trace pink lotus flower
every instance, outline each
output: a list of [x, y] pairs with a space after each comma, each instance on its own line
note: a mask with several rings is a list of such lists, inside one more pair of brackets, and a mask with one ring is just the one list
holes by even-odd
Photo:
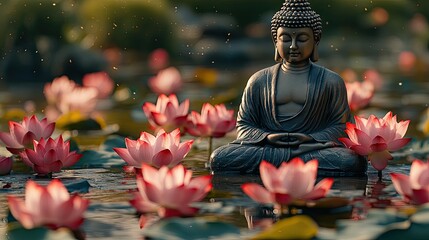
[[190, 150], [194, 140], [190, 140], [185, 142], [180, 142], [180, 132], [178, 128], [170, 133], [166, 133], [164, 130], [160, 130], [156, 136], [154, 136], [146, 132], [142, 132], [139, 139], [135, 140], [136, 141], [125, 138], [126, 148], [114, 148], [114, 151], [125, 161], [131, 166], [136, 168], [140, 168], [142, 163], [149, 164], [159, 168], [165, 165], [171, 167], [180, 163]]
[[[49, 106], [46, 106], [44, 110], [43, 110], [46, 117], [49, 121], [55, 122], [59, 119], [62, 114], [56, 106], [52, 105], [47, 105]], [[61, 128], [62, 127], [57, 125], [57, 127], [61, 129]]]
[[420, 13], [415, 13], [409, 22], [409, 26], [411, 31], [416, 34], [420, 36], [424, 35], [429, 31], [429, 27], [427, 17], [424, 15]]
[[305, 164], [301, 158], [294, 158], [289, 162], [283, 162], [278, 169], [275, 166], [264, 160], [260, 163], [260, 176], [265, 187], [255, 183], [246, 183], [242, 185], [242, 190], [255, 201], [266, 204], [275, 204], [286, 205], [297, 199], [306, 200], [314, 200], [324, 197], [330, 189], [334, 180], [333, 178], [326, 178], [322, 180], [315, 186], [314, 185], [316, 181], [318, 165], [318, 161], [314, 159], [306, 163]]
[[129, 203], [140, 213], [146, 213], [157, 212], [160, 217], [189, 216], [195, 215], [198, 209], [191, 206], [192, 203], [202, 200], [212, 188], [211, 180], [212, 176], [209, 175], [192, 178], [192, 171], [187, 169], [182, 165], [178, 165], [171, 169], [166, 166], [162, 167], [158, 170], [146, 164], [142, 164], [142, 174], [137, 176], [137, 180], [138, 192], [134, 193], [134, 197]]
[[409, 176], [403, 174], [397, 173], [390, 173], [391, 178], [394, 186], [397, 192], [403, 196], [404, 200], [417, 204], [423, 204], [429, 202], [429, 162], [424, 162], [418, 159], [416, 159], [412, 162]]
[[361, 82], [357, 81], [353, 82], [346, 82], [345, 85], [346, 85], [348, 101], [351, 111], [357, 111], [367, 106], [371, 100], [374, 95], [374, 86], [372, 82], [366, 81]]
[[392, 117], [392, 112], [388, 112], [382, 119], [380, 119], [372, 115], [367, 119], [361, 117], [355, 116], [355, 124], [348, 122], [346, 125], [346, 132], [349, 138], [340, 138], [339, 140], [345, 144], [345, 146], [353, 150], [358, 154], [364, 156], [368, 156], [368, 159], [373, 167], [378, 170], [383, 170], [387, 165], [388, 161], [393, 158], [389, 152], [398, 150], [407, 144], [412, 139], [408, 138], [403, 138], [406, 132], [410, 121], [402, 121], [398, 123], [396, 119], [396, 115]]
[[17, 154], [21, 151], [27, 146], [31, 145], [34, 140], [38, 140], [42, 138], [46, 138], [50, 137], [55, 129], [55, 122], [50, 122], [44, 117], [40, 122], [34, 114], [30, 117], [24, 117], [22, 124], [16, 122], [10, 121], [9, 124], [9, 133], [4, 132], [0, 132], [0, 141], [4, 143], [7, 150], [13, 154]]
[[113, 81], [106, 72], [96, 72], [94, 73], [84, 74], [82, 81], [84, 87], [92, 87], [96, 89], [98, 93], [97, 97], [100, 98], [105, 98], [109, 97], [112, 93], [114, 89], [114, 83]]
[[389, 13], [386, 9], [379, 7], [374, 7], [370, 13], [370, 17], [372, 21], [372, 24], [376, 26], [382, 26], [386, 24], [388, 22], [389, 18]]
[[167, 67], [169, 63], [169, 56], [168, 52], [164, 49], [156, 49], [150, 53], [149, 58], [149, 66], [152, 70], [156, 72]]
[[49, 104], [56, 104], [56, 102], [60, 100], [62, 95], [72, 91], [78, 85], [72, 80], [71, 80], [66, 76], [62, 76], [58, 78], [56, 78], [51, 82], [53, 83], [46, 83], [44, 87], [44, 94], [46, 99]]
[[84, 222], [83, 215], [89, 204], [89, 201], [81, 198], [77, 195], [71, 196], [60, 180], [54, 179], [45, 187], [39, 185], [31, 180], [27, 181], [25, 192], [25, 201], [14, 196], [8, 196], [8, 201], [10, 210], [13, 216], [21, 223], [24, 228], [29, 229], [41, 226], [44, 226], [54, 230], [63, 227], [69, 228], [75, 230]]
[[415, 54], [413, 52], [409, 51], [403, 51], [399, 54], [398, 58], [398, 62], [399, 68], [402, 72], [407, 73], [409, 73], [413, 71], [417, 62], [417, 58]]
[[145, 114], [150, 124], [153, 128], [157, 129], [161, 128], [167, 131], [182, 127], [186, 122], [188, 114], [189, 108], [189, 98], [179, 104], [177, 97], [174, 93], [168, 96], [162, 94], [158, 96], [156, 105], [149, 102], [145, 102], [142, 107]]
[[64, 142], [61, 135], [57, 140], [50, 138], [46, 140], [42, 138], [40, 141], [33, 141], [34, 146], [34, 150], [30, 149], [26, 149], [22, 152], [20, 154], [24, 163], [29, 166], [32, 167], [35, 172], [41, 175], [45, 175], [49, 174], [53, 172], [59, 172], [61, 168], [73, 166], [82, 156], [82, 154], [79, 154], [74, 151], [70, 152], [70, 142], [68, 141]]
[[345, 82], [352, 82], [359, 81], [358, 75], [355, 70], [354, 70], [350, 68], [346, 68], [341, 72], [341, 76]]
[[10, 157], [0, 156], [0, 176], [9, 174], [12, 169], [13, 163], [13, 159]]
[[363, 73], [363, 77], [364, 81], [366, 81], [371, 82], [375, 89], [376, 90], [380, 89], [383, 85], [383, 78], [377, 70], [372, 69], [368, 69]]
[[81, 86], [72, 80], [68, 79], [68, 77], [64, 76], [54, 79], [52, 83], [48, 83], [45, 85], [44, 92], [46, 98], [48, 102], [48, 105], [45, 110], [46, 115], [50, 121], [56, 121], [62, 114], [66, 114], [72, 112], [79, 112], [86, 116], [90, 115], [96, 108], [98, 98], [103, 98], [109, 96], [113, 90], [114, 86], [113, 81], [103, 72], [96, 73], [88, 74], [84, 75], [83, 83], [87, 86]]
[[190, 134], [194, 136], [201, 137], [212, 137], [217, 138], [225, 136], [225, 134], [231, 131], [235, 128], [236, 121], [234, 117], [234, 110], [227, 110], [224, 104], [221, 104], [213, 106], [209, 103], [205, 103], [202, 107], [201, 114], [194, 111], [193, 110], [188, 118], [186, 125], [186, 131]]
[[165, 94], [167, 95], [172, 94], [177, 92], [181, 89], [182, 85], [182, 78], [180, 73], [177, 68], [173, 67], [170, 67], [159, 71], [156, 77], [152, 77], [148, 82], [150, 88], [154, 93], [161, 94]]
[[63, 94], [59, 100], [56, 105], [62, 114], [67, 113], [74, 111], [77, 111], [82, 113], [88, 115], [94, 111], [96, 107], [98, 93], [97, 89], [90, 87], [77, 87], [71, 91], [66, 94]]

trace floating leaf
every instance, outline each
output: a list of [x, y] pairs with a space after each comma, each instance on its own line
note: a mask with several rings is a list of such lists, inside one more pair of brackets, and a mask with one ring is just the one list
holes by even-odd
[[92, 150], [86, 150], [80, 153], [84, 154], [83, 155], [81, 159], [74, 165], [71, 167], [75, 169], [88, 168], [109, 168], [114, 167], [119, 168], [125, 165], [125, 161], [120, 158], [115, 152], [111, 151], [106, 151], [102, 150], [98, 151]]
[[79, 152], [80, 151], [79, 144], [77, 143], [75, 139], [71, 138], [68, 139], [68, 140], [70, 144], [70, 151], [75, 151]]
[[147, 237], [151, 239], [164, 239], [173, 240], [184, 239], [188, 240], [201, 239], [223, 239], [221, 238], [235, 239], [240, 238], [240, 230], [233, 225], [226, 223], [206, 220], [201, 218], [171, 218], [169, 219], [165, 219], [155, 223], [143, 229], [143, 234]]
[[410, 217], [409, 221], [405, 221], [400, 223], [391, 225], [386, 231], [379, 235], [377, 239], [383, 240], [384, 239], [388, 240], [397, 239], [421, 239], [423, 240], [428, 239], [427, 234], [427, 230], [429, 227], [429, 204], [425, 204], [420, 207], [415, 214]]
[[54, 231], [43, 228], [26, 229], [20, 226], [17, 222], [13, 222], [8, 224], [7, 237], [8, 240], [21, 240], [25, 239], [38, 240], [52, 240], [56, 239], [67, 240], [74, 240], [76, 239], [70, 231], [66, 229], [61, 229]]
[[113, 148], [126, 148], [125, 142], [125, 138], [121, 136], [117, 135], [111, 135], [107, 137], [107, 138], [104, 142], [100, 147], [101, 150], [109, 151], [114, 152]]
[[429, 203], [427, 203], [425, 204], [420, 206], [420, 207], [416, 213], [411, 216], [410, 220], [414, 223], [416, 223], [424, 225], [428, 225], [429, 228]]
[[[387, 230], [392, 229], [403, 228], [409, 226], [408, 219], [406, 215], [400, 214], [396, 211], [392, 210], [376, 209], [371, 209], [368, 213], [367, 218], [363, 220], [357, 221], [349, 219], [350, 220], [339, 220], [337, 223], [337, 231], [334, 235], [327, 239], [362, 239], [378, 239], [378, 235], [379, 236], [387, 231]], [[317, 237], [321, 239], [326, 239], [319, 236]]]
[[310, 239], [316, 236], [318, 229], [317, 225], [313, 219], [305, 215], [300, 215], [280, 220], [276, 223], [270, 228], [256, 235], [251, 239]]
[[63, 125], [62, 128], [62, 129], [69, 130], [80, 130], [78, 131], [87, 130], [101, 130], [101, 126], [100, 125], [96, 120], [90, 118], [88, 119], [87, 119], [71, 123]]
[[68, 113], [67, 113], [60, 116], [56, 121], [56, 127], [66, 130], [100, 130], [101, 128], [101, 124], [97, 122], [97, 120], [89, 118], [78, 111], [73, 111]]
[[90, 185], [88, 181], [83, 179], [79, 179], [70, 181], [67, 179], [63, 179], [65, 180], [62, 180], [67, 190], [71, 193], [88, 193]]
[[427, 231], [428, 227], [429, 226], [417, 225], [412, 224], [411, 227], [409, 222], [405, 222], [401, 224], [403, 226], [397, 225], [392, 229], [385, 232], [384, 232], [378, 236], [377, 235], [377, 240], [401, 240], [405, 239], [422, 240], [426, 240], [428, 239], [428, 235]]

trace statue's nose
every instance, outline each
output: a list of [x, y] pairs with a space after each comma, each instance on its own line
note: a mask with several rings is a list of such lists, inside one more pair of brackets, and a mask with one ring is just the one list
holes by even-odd
[[297, 49], [297, 47], [296, 40], [294, 39], [292, 39], [291, 44], [289, 48], [292, 49]]

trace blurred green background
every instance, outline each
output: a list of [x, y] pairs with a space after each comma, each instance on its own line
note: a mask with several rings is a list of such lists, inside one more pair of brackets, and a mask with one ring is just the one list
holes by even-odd
[[[112, 71], [109, 61], [117, 54], [118, 64], [130, 66], [138, 62], [144, 62], [151, 51], [158, 48], [166, 49], [170, 53], [172, 61], [175, 65], [192, 64], [209, 64], [214, 61], [218, 64], [245, 64], [251, 61], [271, 61], [272, 46], [270, 47], [269, 25], [271, 16], [281, 7], [282, 0], [216, 0], [210, 1], [192, 0], [50, 0], [0, 0], [0, 54], [0, 81], [4, 86], [15, 82], [49, 82], [53, 77], [65, 74], [78, 81], [84, 73], [102, 70]], [[429, 2], [422, 0], [321, 0], [310, 1], [313, 9], [322, 16], [324, 26], [321, 46], [322, 58], [328, 60], [331, 55], [356, 56], [371, 54], [377, 55], [381, 50], [377, 44], [383, 44], [387, 55], [392, 51], [412, 50], [419, 54], [428, 50], [429, 32], [425, 26], [410, 27], [411, 21], [417, 17], [421, 17], [425, 25], [429, 12]], [[199, 41], [207, 38], [220, 39], [225, 43], [217, 46], [211, 42], [212, 52], [207, 52], [207, 42]], [[117, 74], [117, 78], [125, 80], [145, 73], [144, 63], [136, 74]], [[249, 39], [266, 43], [262, 49], [246, 42], [230, 47], [242, 39]], [[391, 46], [392, 38], [396, 44]]]
[[[132, 117], [140, 119], [141, 106], [144, 101], [155, 101], [156, 96], [148, 89], [148, 80], [156, 74], [149, 66], [149, 55], [156, 49], [165, 49], [169, 54], [169, 65], [179, 69], [185, 86], [178, 96], [182, 99], [189, 98], [192, 103], [191, 109], [199, 109], [203, 102], [227, 103], [230, 108], [237, 109], [244, 86], [251, 75], [258, 70], [274, 64], [273, 56], [274, 49], [270, 33], [270, 23], [272, 15], [282, 7], [283, 0], [104, 0], [0, 0], [0, 72], [0, 100], [5, 106], [21, 108], [28, 101], [36, 101], [36, 110], [43, 111], [44, 107], [43, 85], [57, 77], [64, 75], [79, 83], [85, 73], [106, 71], [116, 83], [116, 108], [110, 110], [108, 123], [119, 122], [130, 123], [120, 111], [127, 110]], [[376, 70], [384, 79], [382, 88], [377, 91], [369, 106], [361, 114], [377, 114], [382, 116], [388, 111], [393, 111], [401, 119], [412, 119], [410, 134], [422, 136], [422, 129], [428, 129], [423, 135], [429, 135], [429, 107], [429, 27], [428, 23], [429, 1], [423, 0], [310, 0], [312, 8], [321, 15], [323, 27], [322, 39], [319, 45], [320, 64], [329, 68], [348, 78], [347, 73], [353, 72], [360, 81], [363, 73], [370, 69]], [[133, 132], [135, 127], [129, 124], [129, 132]], [[423, 128], [419, 122], [428, 122]]]

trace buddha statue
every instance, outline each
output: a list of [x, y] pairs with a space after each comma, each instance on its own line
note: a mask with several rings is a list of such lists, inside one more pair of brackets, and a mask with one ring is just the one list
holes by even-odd
[[275, 49], [275, 65], [258, 71], [251, 76], [244, 90], [238, 112], [237, 121], [237, 139], [230, 143], [214, 150], [210, 158], [210, 168], [215, 173], [227, 172], [248, 173], [258, 173], [260, 161], [265, 160], [277, 166], [295, 157], [299, 157], [306, 161], [317, 159], [319, 163], [318, 175], [323, 176], [357, 176], [366, 174], [367, 166], [367, 160], [342, 145], [337, 139], [345, 136], [346, 122], [352, 122], [353, 120], [347, 101], [347, 93], [343, 79], [336, 73], [315, 63], [318, 59], [318, 45], [321, 39], [322, 25], [320, 16], [311, 9], [310, 4], [307, 0], [286, 0], [281, 8], [273, 17], [271, 23], [271, 31]]

